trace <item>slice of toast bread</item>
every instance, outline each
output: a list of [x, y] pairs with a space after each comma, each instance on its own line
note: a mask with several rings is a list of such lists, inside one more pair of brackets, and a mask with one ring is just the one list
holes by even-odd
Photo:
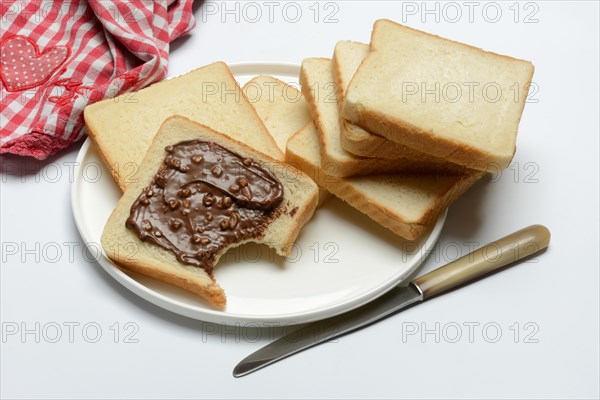
[[479, 171], [474, 171], [464, 175], [415, 175], [407, 174], [366, 176], [362, 177], [340, 178], [329, 175], [322, 167], [318, 132], [313, 124], [309, 124], [289, 139], [286, 151], [286, 162], [302, 170], [325, 187], [333, 194], [399, 236], [411, 240], [418, 239], [446, 208], [484, 174]]
[[487, 171], [495, 171], [508, 165], [514, 154], [518, 127], [533, 74], [534, 68], [530, 62], [496, 54], [420, 31], [386, 20], [379, 20], [374, 23], [369, 53], [350, 82], [343, 105], [343, 117], [371, 132], [412, 148], [467, 167]]
[[84, 111], [84, 116], [87, 132], [99, 150], [100, 155], [121, 189], [124, 190], [132, 181], [156, 132], [164, 120], [173, 115], [181, 115], [210, 127], [254, 148], [278, 160], [283, 160], [283, 154], [252, 106], [245, 97], [226, 64], [217, 62], [192, 71], [183, 75], [159, 82], [133, 93], [124, 94], [113, 99], [107, 99], [87, 106]]
[[333, 77], [331, 60], [324, 58], [311, 58], [303, 60], [301, 69], [300, 80], [302, 91], [310, 106], [312, 118], [319, 134], [323, 164], [331, 176], [345, 177], [377, 173], [404, 172], [420, 172], [429, 171], [433, 168], [437, 170], [437, 166], [432, 166], [431, 162], [424, 160], [416, 160], [408, 158], [384, 159], [359, 157], [343, 149], [341, 145], [340, 134], [340, 121], [337, 102], [337, 92]]
[[[344, 149], [359, 156], [395, 159], [404, 157], [417, 160], [421, 160], [429, 162], [431, 166], [431, 172], [437, 172], [451, 174], [463, 174], [468, 172], [464, 167], [451, 163], [444, 159], [433, 156], [389, 140], [378, 135], [373, 134], [349, 122], [341, 116], [340, 121], [341, 133], [341, 144]], [[336, 44], [332, 61], [334, 79], [337, 85], [338, 107], [340, 114], [348, 85], [362, 62], [367, 56], [369, 52], [369, 45], [363, 43], [347, 41], [341, 41]]]
[[[291, 85], [271, 76], [256, 76], [243, 86], [244, 92], [282, 151], [285, 152], [288, 139], [295, 133], [312, 121], [309, 108], [305, 98], [300, 91]], [[318, 207], [328, 200], [331, 194], [319, 185], [319, 194]]]
[[129, 216], [132, 205], [144, 189], [148, 186], [164, 160], [166, 154], [165, 147], [184, 141], [199, 139], [219, 145], [242, 156], [259, 162], [280, 180], [284, 188], [283, 199], [277, 209], [275, 216], [268, 224], [261, 237], [237, 242], [225, 247], [216, 255], [215, 264], [224, 252], [243, 243], [251, 241], [268, 245], [281, 255], [288, 255], [301, 228], [311, 217], [317, 204], [317, 186], [308, 176], [284, 163], [261, 153], [229, 137], [181, 116], [173, 116], [164, 121], [149, 148], [136, 175], [136, 181], [129, 185], [105, 226], [101, 239], [102, 246], [108, 257], [122, 267], [179, 287], [194, 293], [208, 300], [214, 306], [223, 307], [226, 301], [224, 291], [204, 269], [180, 263], [173, 253], [159, 246], [140, 239], [135, 232], [126, 227], [126, 221]]

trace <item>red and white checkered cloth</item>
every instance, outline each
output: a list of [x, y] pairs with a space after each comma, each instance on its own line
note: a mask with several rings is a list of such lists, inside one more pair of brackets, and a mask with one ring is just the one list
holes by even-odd
[[0, 96], [0, 153], [13, 153], [42, 159], [65, 148], [84, 136], [82, 111], [87, 104], [146, 86], [167, 76], [169, 42], [190, 31], [195, 25], [192, 13], [192, 0], [86, 0], [12, 1], [0, 0], [0, 79], [2, 83]]

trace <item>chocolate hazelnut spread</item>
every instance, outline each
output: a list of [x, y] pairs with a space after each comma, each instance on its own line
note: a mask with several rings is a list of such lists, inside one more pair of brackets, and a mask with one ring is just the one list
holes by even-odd
[[212, 142], [192, 140], [165, 147], [167, 155], [149, 186], [144, 189], [132, 206], [126, 226], [136, 232], [142, 241], [149, 241], [174, 253], [179, 262], [202, 268], [211, 275], [216, 253], [228, 245], [243, 240], [261, 236], [269, 223], [278, 213], [278, 207], [283, 198], [283, 186], [275, 176], [252, 159], [245, 158]]

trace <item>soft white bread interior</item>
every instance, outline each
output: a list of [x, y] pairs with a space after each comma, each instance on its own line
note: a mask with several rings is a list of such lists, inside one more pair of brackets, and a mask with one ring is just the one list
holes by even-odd
[[254, 148], [275, 159], [282, 160], [283, 154], [238, 85], [226, 64], [218, 62], [192, 71], [183, 75], [159, 82], [133, 93], [124, 94], [113, 99], [107, 99], [87, 106], [84, 111], [84, 115], [87, 131], [99, 150], [100, 154], [122, 191], [131, 183], [152, 141], [154, 135], [164, 120], [173, 115], [181, 115], [210, 127]]
[[258, 114], [275, 140], [280, 149], [285, 152], [287, 141], [293, 134], [302, 128], [311, 121], [311, 117], [307, 102], [301, 92], [293, 86], [274, 77], [270, 76], [256, 76], [244, 85], [243, 90], [250, 103], [254, 106]]
[[518, 127], [534, 70], [530, 62], [496, 54], [426, 33], [386, 20], [380, 20], [375, 23], [371, 38], [370, 51], [349, 84], [343, 107], [343, 116], [353, 123], [396, 142], [467, 167], [488, 171], [505, 168], [513, 157]]
[[[247, 97], [254, 107], [282, 151], [285, 153], [287, 142], [292, 135], [312, 121], [309, 108], [305, 98], [300, 91], [291, 85], [271, 76], [257, 76], [249, 81], [243, 88]], [[330, 198], [330, 193], [323, 187], [319, 186], [318, 208]]]
[[418, 159], [403, 157], [388, 159], [360, 157], [347, 151], [341, 146], [340, 131], [340, 115], [338, 110], [336, 85], [333, 79], [332, 60], [324, 58], [311, 58], [303, 60], [301, 69], [300, 80], [303, 93], [309, 103], [312, 117], [319, 134], [323, 164], [331, 176], [346, 177], [358, 175], [367, 175], [375, 173], [408, 172], [421, 173], [431, 171], [439, 171], [442, 166], [429, 159]]
[[184, 141], [199, 139], [217, 144], [244, 157], [250, 158], [260, 163], [280, 180], [284, 189], [284, 197], [278, 208], [276, 216], [269, 224], [261, 237], [235, 243], [223, 249], [216, 257], [215, 264], [224, 252], [231, 248], [250, 241], [265, 244], [274, 249], [279, 255], [288, 255], [301, 227], [311, 218], [317, 203], [317, 186], [307, 175], [244, 144], [202, 125], [180, 116], [173, 116], [164, 121], [149, 148], [135, 177], [135, 182], [129, 185], [105, 226], [101, 240], [102, 246], [108, 257], [122, 267], [182, 288], [203, 297], [216, 307], [223, 307], [226, 301], [223, 289], [203, 269], [180, 263], [172, 253], [157, 245], [140, 240], [136, 233], [125, 226], [132, 205], [144, 188], [148, 186], [165, 158], [165, 147]]
[[463, 175], [413, 175], [407, 174], [366, 176], [362, 177], [340, 178], [329, 175], [321, 163], [318, 133], [313, 124], [309, 124], [287, 141], [286, 162], [302, 170], [325, 187], [333, 194], [401, 237], [411, 240], [417, 239], [436, 220], [440, 213], [444, 210], [482, 176], [482, 172], [476, 171]]

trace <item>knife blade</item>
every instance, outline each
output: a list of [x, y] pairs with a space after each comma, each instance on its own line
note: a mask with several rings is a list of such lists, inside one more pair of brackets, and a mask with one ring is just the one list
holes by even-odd
[[448, 264], [411, 281], [406, 287], [396, 287], [372, 302], [346, 313], [309, 324], [285, 335], [246, 357], [233, 370], [233, 377], [241, 377], [313, 346], [362, 328], [402, 310], [491, 273], [525, 258], [529, 257], [545, 249], [550, 242], [550, 231], [542, 225], [531, 225], [476, 250]]
[[233, 373], [234, 377], [240, 377], [313, 346], [363, 327], [393, 313], [422, 300], [422, 294], [416, 285], [411, 284], [404, 288], [396, 287], [377, 299], [353, 311], [309, 324], [271, 343], [242, 360], [234, 369]]

